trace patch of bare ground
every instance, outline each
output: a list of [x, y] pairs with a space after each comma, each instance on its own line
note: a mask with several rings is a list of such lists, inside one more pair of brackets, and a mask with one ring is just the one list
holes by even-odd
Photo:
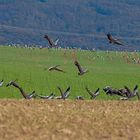
[[73, 140], [80, 139], [78, 140], [109, 139], [140, 139], [140, 102], [136, 101], [68, 101], [70, 100], [65, 101], [51, 100], [52, 101], [38, 100], [0, 100], [0, 139], [7, 139], [11, 140], [12, 139], [17, 140], [15, 139], [26, 140], [40, 140], [38, 139], [44, 140], [48, 139], [55, 140], [63, 140], [61, 139], [69, 140]]

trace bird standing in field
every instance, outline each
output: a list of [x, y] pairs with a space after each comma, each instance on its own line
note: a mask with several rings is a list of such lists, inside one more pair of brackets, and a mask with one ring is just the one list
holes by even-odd
[[74, 63], [78, 69], [79, 72], [78, 75], [82, 75], [86, 73], [87, 72], [89, 71], [86, 69], [85, 70], [83, 69], [82, 68], [77, 60], [76, 59]]
[[59, 68], [57, 68], [61, 65], [57, 65], [49, 67], [50, 68], [47, 70], [51, 71], [55, 71], [53, 70], [65, 73], [65, 71]]
[[49, 43], [49, 47], [52, 48], [57, 48], [58, 46], [59, 39], [58, 39], [54, 42], [48, 35], [44, 35], [44, 38], [47, 39], [48, 43]]
[[124, 46], [124, 44], [118, 39], [113, 38], [111, 34], [109, 33], [108, 32], [107, 37], [109, 41], [109, 43], [111, 43]]

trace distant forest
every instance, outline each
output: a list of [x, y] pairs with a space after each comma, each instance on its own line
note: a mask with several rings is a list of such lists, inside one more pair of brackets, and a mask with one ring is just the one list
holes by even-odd
[[[44, 34], [48, 34], [54, 40], [59, 38], [60, 42], [59, 43], [61, 47], [78, 47], [86, 49], [88, 48], [90, 49], [94, 48], [100, 50], [140, 50], [140, 13], [140, 1], [136, 0], [119, 0], [113, 1], [107, 0], [0, 0], [0, 44], [11, 44], [13, 43], [18, 44], [41, 45], [44, 47], [48, 46], [47, 41], [43, 38]], [[105, 34], [110, 33], [115, 37], [122, 39], [126, 45], [123, 47], [109, 44]]]

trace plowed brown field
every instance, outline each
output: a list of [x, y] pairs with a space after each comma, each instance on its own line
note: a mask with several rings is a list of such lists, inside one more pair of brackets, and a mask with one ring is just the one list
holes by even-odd
[[109, 139], [140, 139], [140, 102], [136, 101], [62, 101], [54, 100], [50, 101], [34, 100], [0, 100], [0, 139], [5, 139], [14, 140], [18, 139], [23, 140], [37, 140], [41, 139], [44, 140], [48, 139], [57, 140], [73, 140], [80, 139], [78, 140]]

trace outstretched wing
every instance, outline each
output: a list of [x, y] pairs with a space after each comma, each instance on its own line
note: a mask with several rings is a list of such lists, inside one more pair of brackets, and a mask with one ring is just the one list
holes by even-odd
[[3, 86], [4, 80], [1, 80], [0, 83], [0, 87]]
[[53, 41], [50, 39], [48, 35], [45, 35], [44, 38], [46, 38], [48, 41], [51, 47], [53, 45]]
[[60, 66], [61, 65], [56, 65], [54, 66], [55, 68]]
[[131, 90], [126, 86], [123, 87], [127, 90], [128, 93], [131, 93]]
[[97, 96], [99, 93], [100, 88], [99, 90], [99, 88], [93, 93]]
[[36, 94], [36, 96], [40, 97], [42, 99], [48, 99], [49, 97], [50, 96], [45, 96]]
[[61, 65], [54, 65], [56, 66], [52, 66], [48, 68], [49, 71], [54, 70], [59, 66]]
[[54, 69], [60, 72], [64, 72], [65, 74], [65, 71], [59, 68], [56, 68]]
[[124, 44], [120, 41], [122, 40], [113, 38], [111, 34], [109, 33], [108, 32], [107, 37], [111, 44], [112, 43], [119, 45], [123, 45], [124, 47]]
[[30, 99], [36, 97], [35, 91], [34, 91], [26, 96], [28, 97], [26, 98]]
[[85, 88], [86, 90], [90, 95], [91, 96], [93, 97], [93, 93], [88, 89], [88, 87]]
[[56, 46], [58, 45], [59, 39], [57, 39], [54, 43], [55, 47]]
[[124, 46], [124, 44], [118, 40], [115, 40], [114, 42], [115, 44]]
[[65, 99], [65, 97], [60, 87], [57, 88], [59, 89], [62, 99]]
[[70, 85], [63, 94], [64, 94], [64, 95], [66, 99], [69, 95], [70, 91]]
[[136, 95], [136, 94], [138, 91], [138, 85], [135, 86], [133, 91], [135, 95]]
[[83, 72], [83, 71], [78, 61], [75, 61], [74, 63], [77, 67], [80, 73]]
[[53, 99], [55, 95], [56, 94], [52, 93], [48, 96], [48, 99]]
[[126, 86], [123, 87], [125, 88], [127, 92], [126, 93], [127, 97], [131, 97], [132, 95], [132, 93], [130, 89]]

